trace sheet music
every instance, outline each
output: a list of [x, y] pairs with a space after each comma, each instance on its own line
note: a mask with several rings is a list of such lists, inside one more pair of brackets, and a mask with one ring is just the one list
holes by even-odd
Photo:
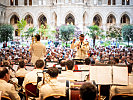
[[46, 66], [47, 68], [52, 67], [54, 66], [52, 65], [58, 64], [54, 62], [54, 63], [49, 62], [45, 63], [48, 65]]
[[97, 82], [95, 83], [100, 84], [112, 84], [112, 67], [110, 66], [97, 66]]
[[128, 85], [128, 68], [126, 67], [121, 67], [113, 66], [113, 84], [127, 85]]
[[16, 72], [18, 68], [18, 65], [13, 65], [13, 68]]
[[133, 75], [129, 75], [129, 85], [133, 85]]
[[88, 65], [78, 65], [78, 70], [90, 70], [90, 66]]
[[90, 81], [91, 81], [95, 80], [96, 84], [112, 84], [112, 70], [111, 66], [90, 66]]
[[77, 78], [76, 77], [77, 81], [81, 81], [82, 77], [81, 73], [83, 72], [74, 72], [74, 73]]
[[26, 66], [27, 71], [33, 71], [34, 67], [30, 66]]
[[87, 76], [88, 74], [89, 76], [89, 71], [82, 71], [81, 74], [81, 81], [82, 81], [86, 80]]
[[97, 82], [97, 66], [90, 66], [90, 81], [96, 80], [94, 81]]

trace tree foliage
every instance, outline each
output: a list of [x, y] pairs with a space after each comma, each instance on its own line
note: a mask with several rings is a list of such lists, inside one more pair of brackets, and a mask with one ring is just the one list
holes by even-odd
[[121, 40], [122, 35], [121, 32], [121, 28], [114, 26], [110, 26], [109, 30], [107, 31], [106, 36], [112, 38], [118, 38], [116, 39]]
[[26, 20], [22, 19], [23, 20], [17, 21], [18, 30], [23, 38], [24, 34], [24, 29], [26, 25]]
[[95, 45], [95, 40], [99, 38], [99, 37], [103, 37], [105, 35], [101, 34], [101, 33], [104, 31], [97, 26], [98, 25], [94, 25], [92, 26], [87, 26], [88, 30], [89, 28], [89, 33], [85, 33], [88, 35], [91, 37], [92, 37], [93, 41], [93, 48]]
[[74, 33], [74, 29], [75, 27], [74, 26], [69, 24], [70, 25], [62, 25], [59, 30], [59, 38], [65, 42], [66, 42], [66, 47], [67, 45], [67, 41], [71, 40]]
[[133, 42], [133, 25], [124, 25], [122, 28], [122, 33], [123, 39], [128, 41], [128, 45], [129, 47], [129, 43], [131, 39]]
[[41, 36], [44, 35], [45, 35], [45, 26], [42, 24], [39, 29], [40, 30], [38, 30]]
[[26, 40], [28, 37], [32, 37], [33, 36], [33, 32], [35, 32], [36, 28], [32, 27], [28, 28], [28, 29], [25, 33]]
[[1, 25], [0, 28], [0, 42], [4, 42], [4, 41], [8, 42], [8, 41], [13, 39], [13, 34], [12, 36], [14, 28], [13, 29], [12, 25], [8, 25], [4, 24], [6, 25]]

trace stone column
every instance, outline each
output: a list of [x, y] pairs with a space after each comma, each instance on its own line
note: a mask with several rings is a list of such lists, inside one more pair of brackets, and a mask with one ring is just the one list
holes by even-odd
[[18, 0], [18, 5], [20, 6], [24, 6], [24, 0]]
[[116, 5], [122, 5], [122, 0], [116, 0]]
[[27, 0], [27, 6], [29, 6], [29, 0]]
[[15, 0], [13, 0], [13, 6], [15, 6]]
[[130, 5], [133, 5], [133, 0], [130, 0]]
[[108, 0], [102, 0], [102, 5], [107, 5], [108, 4]]

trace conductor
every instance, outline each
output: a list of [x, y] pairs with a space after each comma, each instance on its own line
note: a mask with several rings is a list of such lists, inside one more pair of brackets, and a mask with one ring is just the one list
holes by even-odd
[[77, 41], [75, 44], [76, 39], [73, 39], [73, 41], [71, 45], [71, 49], [77, 48], [77, 51], [75, 59], [84, 59], [88, 57], [87, 54], [88, 49], [89, 51], [89, 44], [88, 43], [84, 41], [84, 34], [80, 34], [79, 39], [81, 41]]
[[30, 46], [29, 50], [31, 53], [32, 54], [31, 63], [33, 63], [34, 66], [35, 64], [35, 62], [40, 59], [43, 60], [44, 60], [44, 56], [46, 53], [46, 49], [45, 45], [43, 45], [40, 41], [40, 35], [38, 34], [36, 35], [35, 36], [35, 41], [36, 41], [34, 44], [34, 36], [32, 39], [32, 44]]

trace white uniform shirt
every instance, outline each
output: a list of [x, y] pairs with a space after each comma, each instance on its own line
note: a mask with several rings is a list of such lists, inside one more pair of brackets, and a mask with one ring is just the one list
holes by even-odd
[[[25, 88], [26, 84], [28, 84], [28, 83], [33, 83], [35, 85], [37, 84], [37, 74], [38, 72], [44, 72], [41, 69], [35, 69], [32, 71], [26, 74], [25, 77], [24, 81], [23, 81], [23, 86]], [[43, 73], [42, 73], [41, 77], [43, 77]], [[40, 74], [39, 75], [40, 75]], [[39, 77], [40, 77], [40, 76]]]
[[8, 83], [4, 80], [0, 79], [0, 91], [2, 91], [2, 96], [6, 96], [12, 99], [13, 100], [20, 100], [20, 98], [17, 91], [15, 91], [15, 88], [13, 84]]
[[25, 70], [25, 68], [20, 68], [20, 70], [19, 68], [17, 72], [16, 70], [15, 76], [18, 77], [25, 77], [25, 76], [28, 72], [29, 71]]
[[52, 79], [50, 83], [48, 84], [43, 85], [40, 90], [39, 95], [40, 100], [42, 100], [47, 97], [51, 95], [60, 95], [65, 96], [66, 88], [65, 84], [59, 82], [55, 79]]
[[[89, 51], [89, 45], [87, 45], [87, 43], [83, 41], [81, 46], [81, 42], [79, 41], [78, 41], [74, 44], [73, 42], [71, 45], [71, 49], [74, 49], [76, 46], [77, 50], [77, 51], [75, 59], [84, 59], [88, 57], [87, 54], [88, 49]], [[79, 43], [80, 45], [80, 47], [78, 49], [77, 47]]]
[[31, 63], [33, 63], [33, 66], [38, 59], [44, 60], [44, 56], [46, 53], [46, 49], [45, 45], [44, 45], [39, 41], [35, 42], [37, 43], [31, 44], [29, 51], [33, 54], [32, 55]]

